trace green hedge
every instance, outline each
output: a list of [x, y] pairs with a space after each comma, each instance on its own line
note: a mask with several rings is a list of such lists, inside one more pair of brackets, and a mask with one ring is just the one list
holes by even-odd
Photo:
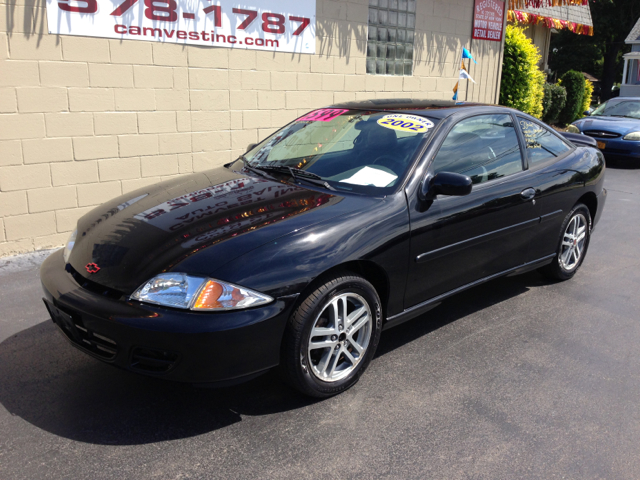
[[552, 84], [546, 83], [544, 86], [543, 113], [542, 119], [547, 123], [552, 123], [557, 120], [559, 115], [566, 103], [567, 93], [565, 88], [558, 84]]
[[570, 70], [561, 77], [561, 84], [566, 88], [567, 94], [567, 98], [565, 106], [560, 113], [559, 121], [564, 124], [569, 124], [575, 120], [582, 117], [583, 112], [582, 108], [585, 91], [585, 80], [583, 75], [579, 72]]
[[499, 104], [518, 109], [541, 119], [543, 111], [543, 104], [545, 76], [538, 67], [541, 56], [537, 48], [523, 32], [523, 29], [513, 25], [508, 25], [505, 34], [505, 44], [500, 96]]
[[592, 82], [585, 78], [585, 83], [584, 96], [582, 106], [579, 112], [579, 116], [582, 117], [584, 112], [590, 108], [591, 104], [592, 96], [594, 88]]

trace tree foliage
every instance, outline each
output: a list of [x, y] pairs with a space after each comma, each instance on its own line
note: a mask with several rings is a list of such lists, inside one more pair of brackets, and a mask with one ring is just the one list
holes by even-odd
[[512, 25], [508, 25], [505, 34], [505, 41], [503, 67], [500, 94], [500, 104], [521, 110], [541, 119], [543, 111], [543, 104], [545, 76], [538, 67], [541, 56], [537, 48], [529, 38], [523, 33], [523, 29]]
[[585, 89], [585, 77], [579, 72], [571, 70], [562, 75], [562, 85], [566, 88], [567, 98], [565, 106], [560, 113], [559, 121], [564, 124], [568, 124], [581, 117], [584, 110], [581, 110], [583, 104]]
[[547, 123], [552, 123], [557, 120], [560, 113], [566, 104], [567, 92], [565, 88], [558, 84], [554, 84], [546, 83], [544, 86], [543, 113], [542, 119]]
[[549, 67], [560, 76], [572, 69], [589, 73], [601, 80], [601, 94], [602, 100], [610, 99], [612, 84], [621, 81], [623, 66], [622, 54], [630, 50], [624, 41], [640, 16], [640, 0], [589, 0], [594, 29], [594, 36], [577, 35], [566, 30], [552, 36], [550, 51]]

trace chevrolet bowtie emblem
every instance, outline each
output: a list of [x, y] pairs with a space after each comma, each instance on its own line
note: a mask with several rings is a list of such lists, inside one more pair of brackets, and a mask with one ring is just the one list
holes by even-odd
[[85, 267], [85, 268], [87, 271], [87, 272], [92, 274], [98, 272], [100, 269], [96, 263], [88, 263]]

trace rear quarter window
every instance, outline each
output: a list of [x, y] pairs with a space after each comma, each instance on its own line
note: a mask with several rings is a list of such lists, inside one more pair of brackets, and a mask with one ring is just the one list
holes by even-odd
[[530, 169], [546, 164], [558, 157], [562, 156], [572, 150], [570, 146], [554, 132], [542, 125], [522, 117], [518, 117], [519, 125], [524, 137], [525, 143], [525, 148], [528, 159]]

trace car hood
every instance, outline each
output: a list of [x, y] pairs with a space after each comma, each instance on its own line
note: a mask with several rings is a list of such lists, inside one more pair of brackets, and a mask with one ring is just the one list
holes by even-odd
[[187, 175], [151, 186], [114, 199], [91, 211], [79, 220], [77, 240], [71, 254], [69, 263], [76, 272], [96, 284], [129, 294], [150, 278], [164, 271], [177, 271], [206, 276], [216, 269], [249, 251], [290, 233], [333, 217], [358, 209], [367, 197], [352, 195], [344, 197], [328, 191], [319, 191], [237, 172], [221, 167], [209, 171]]
[[640, 120], [620, 117], [600, 116], [593, 116], [585, 118], [574, 123], [581, 131], [598, 130], [617, 133], [623, 136], [634, 131], [640, 131]]

